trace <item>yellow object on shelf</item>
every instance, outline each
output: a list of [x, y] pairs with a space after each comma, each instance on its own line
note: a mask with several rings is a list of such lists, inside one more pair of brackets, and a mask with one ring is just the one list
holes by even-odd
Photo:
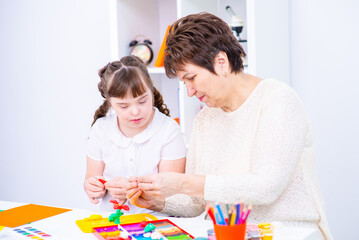
[[[91, 233], [93, 232], [93, 228], [100, 227], [108, 226], [112, 226], [119, 225], [109, 221], [108, 217], [103, 219], [101, 215], [91, 215], [90, 217], [82, 219], [83, 220], [77, 220], [76, 223], [81, 230], [85, 233]], [[154, 216], [150, 214], [146, 213], [142, 213], [140, 214], [124, 215], [120, 217], [121, 224], [126, 224], [139, 222], [146, 221], [151, 221], [156, 220], [158, 219]]]

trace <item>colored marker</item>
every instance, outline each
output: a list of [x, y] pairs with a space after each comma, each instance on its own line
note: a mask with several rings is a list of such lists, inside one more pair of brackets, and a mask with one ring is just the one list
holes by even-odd
[[226, 225], [226, 221], [225, 220], [221, 209], [219, 204], [216, 204], [216, 206], [218, 213], [220, 217], [220, 221], [216, 221], [218, 222], [222, 225]]
[[236, 224], [235, 219], [236, 221], [236, 215], [237, 217], [236, 213], [237, 215], [235, 207], [232, 207], [232, 215], [229, 223], [231, 224], [229, 225], [233, 225], [232, 226]]
[[212, 209], [210, 206], [207, 210], [208, 215], [209, 215], [212, 220], [215, 225], [216, 223], [216, 222], [214, 214], [212, 211]]
[[243, 223], [244, 211], [245, 213], [244, 209], [241, 213], [241, 215], [239, 219], [239, 224], [242, 224]]
[[242, 204], [237, 204], [236, 207], [236, 215], [235, 224], [238, 224], [239, 219], [240, 215], [240, 205]]
[[247, 222], [246, 221], [250, 212], [252, 208], [252, 205], [249, 205], [246, 215], [243, 221], [243, 222]]

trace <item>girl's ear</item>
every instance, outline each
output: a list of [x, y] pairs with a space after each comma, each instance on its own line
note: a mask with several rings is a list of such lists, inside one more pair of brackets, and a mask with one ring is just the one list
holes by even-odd
[[220, 76], [222, 76], [226, 77], [230, 71], [228, 58], [226, 53], [221, 51], [216, 55], [216, 56], [214, 60], [214, 69], [216, 73]]

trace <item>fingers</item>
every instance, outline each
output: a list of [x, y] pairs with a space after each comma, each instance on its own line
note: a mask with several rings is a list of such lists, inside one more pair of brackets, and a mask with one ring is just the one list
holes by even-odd
[[125, 187], [125, 186], [129, 181], [128, 179], [121, 177], [117, 177], [113, 179], [108, 181], [105, 183], [105, 187], [108, 189], [109, 188], [120, 188]]
[[147, 195], [155, 197], [162, 197], [162, 196], [161, 192], [156, 190], [157, 191], [142, 191]]
[[130, 182], [128, 183], [127, 183], [125, 187], [126, 191], [128, 191], [132, 189], [139, 187], [138, 186], [137, 182]]
[[96, 186], [98, 185], [86, 184], [85, 189], [86, 187], [86, 190], [93, 192], [101, 192], [105, 190], [104, 186], [100, 187]]
[[138, 177], [138, 183], [153, 183], [155, 180], [157, 175], [146, 175], [148, 176], [144, 176]]
[[132, 176], [129, 178], [129, 182], [137, 182], [138, 178], [139, 177]]
[[88, 183], [93, 186], [95, 186], [99, 188], [104, 189], [104, 185], [99, 181], [97, 180], [100, 178], [104, 178], [100, 176], [98, 177], [90, 177], [85, 181]]
[[128, 191], [127, 190], [126, 197], [128, 199], [129, 199], [133, 197], [133, 195], [139, 192], [143, 192], [139, 189], [137, 188], [133, 189], [132, 189]]
[[91, 197], [89, 197], [91, 203], [96, 204], [100, 203], [99, 202], [99, 200], [95, 198]]
[[98, 201], [94, 201], [96, 200], [91, 201], [91, 198], [97, 198], [101, 197], [106, 194], [105, 193], [106, 191], [102, 183], [99, 182], [96, 177], [91, 177], [86, 180], [84, 185], [85, 189], [86, 192], [89, 197], [91, 202], [95, 204], [99, 202]]
[[127, 201], [126, 197], [125, 199], [119, 199], [119, 201], [118, 199], [119, 205], [124, 205]]
[[107, 189], [112, 197], [116, 199], [125, 199], [126, 197], [126, 190], [123, 188], [109, 188]]
[[129, 197], [128, 199], [130, 203], [136, 206], [141, 207], [141, 206], [138, 202], [139, 197], [141, 196], [142, 192], [140, 189], [139, 191], [138, 191], [131, 195], [130, 199]]
[[156, 188], [154, 184], [150, 183], [138, 183], [138, 188], [139, 188], [144, 191], [151, 191], [158, 190], [157, 186]]

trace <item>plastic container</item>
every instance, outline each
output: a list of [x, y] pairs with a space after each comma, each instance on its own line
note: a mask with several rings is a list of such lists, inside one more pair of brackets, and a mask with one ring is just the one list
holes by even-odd
[[214, 225], [214, 229], [216, 237], [216, 240], [245, 240], [246, 227], [246, 223], [242, 224], [234, 225], [231, 226], [225, 225]]
[[209, 240], [216, 240], [216, 235], [215, 237], [214, 229], [209, 229], [208, 231], [207, 229], [208, 239]]

